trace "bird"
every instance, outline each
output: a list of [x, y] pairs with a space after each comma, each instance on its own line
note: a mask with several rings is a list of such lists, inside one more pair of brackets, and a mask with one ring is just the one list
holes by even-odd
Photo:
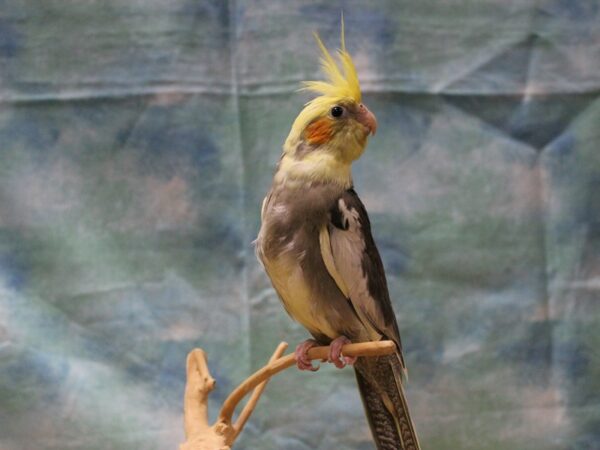
[[[403, 385], [407, 375], [398, 326], [390, 298], [383, 264], [374, 240], [367, 212], [353, 185], [351, 166], [364, 153], [369, 137], [378, 130], [375, 116], [362, 101], [360, 84], [353, 60], [345, 45], [344, 23], [342, 18], [340, 47], [333, 57], [316, 32], [315, 38], [321, 53], [321, 66], [326, 76], [325, 80], [303, 82], [302, 89], [318, 95], [307, 103], [293, 122], [273, 177], [272, 185], [262, 203], [260, 228], [255, 244], [255, 251], [287, 313], [308, 330], [312, 337], [297, 346], [294, 353], [297, 367], [302, 370], [317, 371], [308, 357], [309, 348], [320, 345], [329, 345], [329, 361], [339, 368], [352, 364], [373, 439], [378, 450], [420, 450], [419, 440], [410, 415]], [[346, 343], [375, 341], [390, 340], [396, 344], [396, 353], [375, 357], [350, 357], [342, 355], [342, 348]]]

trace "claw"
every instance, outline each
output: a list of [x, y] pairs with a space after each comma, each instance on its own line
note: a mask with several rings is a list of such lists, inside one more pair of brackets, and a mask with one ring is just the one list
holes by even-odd
[[320, 366], [313, 366], [312, 362], [308, 356], [308, 352], [310, 348], [315, 347], [319, 345], [314, 339], [308, 339], [297, 346], [295, 350], [295, 356], [296, 364], [299, 370], [304, 370], [315, 371], [319, 370]]
[[352, 365], [356, 362], [357, 358], [356, 357], [342, 356], [342, 347], [347, 344], [352, 342], [345, 336], [339, 336], [330, 343], [330, 349], [328, 361], [333, 363], [337, 368], [344, 368], [348, 364]]

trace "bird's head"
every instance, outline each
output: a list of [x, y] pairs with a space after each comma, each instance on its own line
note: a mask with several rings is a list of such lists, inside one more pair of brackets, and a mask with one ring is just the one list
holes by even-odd
[[279, 167], [277, 176], [282, 179], [299, 179], [324, 182], [336, 182], [346, 186], [351, 185], [350, 165], [361, 156], [366, 146], [368, 135], [376, 133], [377, 123], [375, 117], [362, 102], [359, 81], [353, 61], [345, 46], [343, 20], [342, 22], [341, 47], [337, 52], [338, 64], [315, 33], [315, 37], [322, 53], [321, 64], [327, 77], [326, 81], [305, 81], [303, 89], [320, 95], [307, 103], [294, 122], [284, 145], [284, 152]]

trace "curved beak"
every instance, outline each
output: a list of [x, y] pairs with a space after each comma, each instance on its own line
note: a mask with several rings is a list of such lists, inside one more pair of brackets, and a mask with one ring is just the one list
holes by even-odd
[[377, 123], [376, 119], [374, 115], [362, 102], [359, 106], [359, 111], [357, 115], [357, 121], [367, 128], [370, 134], [375, 135], [377, 128]]

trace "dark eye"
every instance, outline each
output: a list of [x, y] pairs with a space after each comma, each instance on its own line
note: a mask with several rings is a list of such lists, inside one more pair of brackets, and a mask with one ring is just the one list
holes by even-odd
[[342, 107], [340, 106], [333, 106], [331, 110], [331, 115], [335, 118], [341, 117], [342, 116], [344, 111]]

